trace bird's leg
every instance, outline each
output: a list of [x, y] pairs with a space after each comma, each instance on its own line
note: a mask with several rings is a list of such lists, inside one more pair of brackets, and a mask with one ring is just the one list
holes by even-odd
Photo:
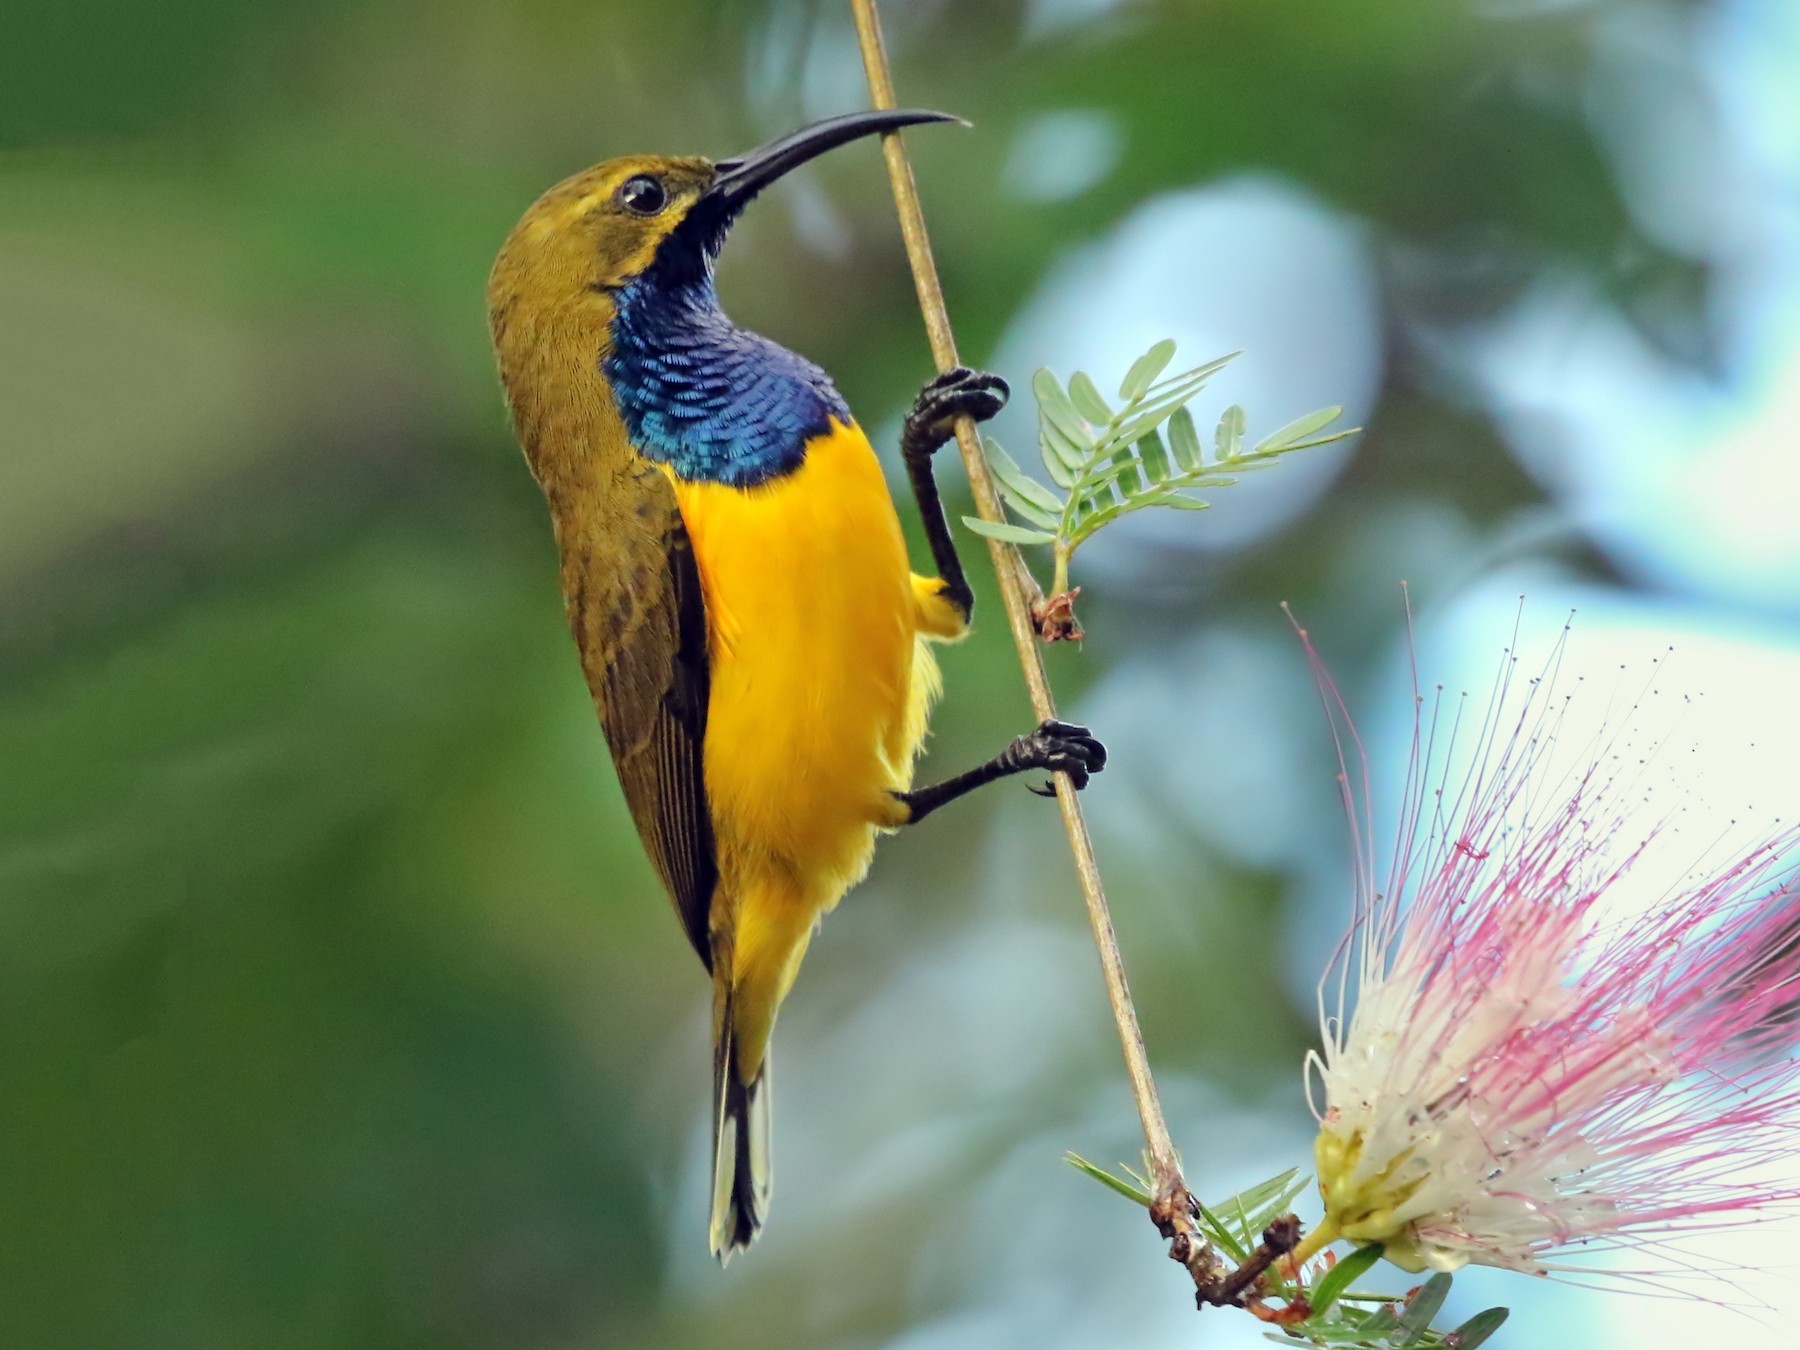
[[901, 437], [901, 452], [944, 593], [966, 620], [972, 612], [973, 600], [933, 476], [932, 458], [935, 451], [953, 437], [956, 416], [966, 415], [979, 422], [991, 418], [1004, 407], [1010, 394], [1008, 384], [998, 375], [958, 367], [938, 376], [923, 387], [905, 421]]
[[[1015, 739], [1005, 750], [986, 763], [938, 784], [894, 794], [907, 811], [903, 823], [916, 823], [936, 809], [992, 781], [1038, 769], [1067, 773], [1078, 791], [1086, 787], [1091, 775], [1103, 771], [1107, 757], [1105, 747], [1084, 726], [1048, 719], [1033, 732]], [[1029, 788], [1039, 795], [1054, 796], [1054, 790], [1047, 783], [1044, 788]]]

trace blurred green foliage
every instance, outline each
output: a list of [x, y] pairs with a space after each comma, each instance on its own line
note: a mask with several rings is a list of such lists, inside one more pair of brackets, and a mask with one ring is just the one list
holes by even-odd
[[[538, 190], [592, 160], [637, 149], [726, 154], [861, 97], [841, 6], [654, 0], [373, 0], [361, 5], [244, 0], [9, 0], [0, 50], [0, 1323], [5, 1347], [476, 1347], [873, 1345], [952, 1309], [911, 1263], [1018, 1140], [1053, 1130], [1033, 1186], [1084, 1187], [1054, 1161], [1063, 1145], [1104, 1154], [1124, 1113], [1098, 985], [1031, 967], [1006, 997], [1062, 1006], [1072, 1027], [1022, 1087], [883, 1093], [918, 1013], [860, 1028], [843, 1094], [881, 1104], [879, 1119], [777, 1108], [784, 1183], [767, 1244], [724, 1277], [705, 1268], [692, 1166], [706, 1081], [703, 983], [631, 834], [563, 625], [543, 512], [508, 435], [491, 371], [480, 294], [497, 241]], [[1390, 316], [1491, 313], [1544, 267], [1582, 268], [1619, 293], [1689, 286], [1688, 268], [1636, 233], [1578, 106], [1592, 18], [1581, 3], [1513, 19], [1447, 0], [1170, 0], [1032, 33], [1018, 0], [887, 7], [902, 98], [968, 115], [979, 130], [911, 141], [964, 352], [980, 360], [1054, 261], [1159, 192], [1242, 171], [1284, 176], [1370, 223]], [[1065, 700], [1130, 655], [1167, 653], [1210, 624], [1272, 624], [1274, 599], [1299, 601], [1337, 651], [1373, 658], [1397, 616], [1389, 585], [1433, 538], [1472, 539], [1534, 497], [1483, 418], [1424, 378], [1401, 344], [1348, 477], [1301, 522], [1248, 548], [1185, 558], [1177, 591], [1090, 586], [1088, 650], [1055, 656]], [[1170, 1074], [1210, 1078], [1235, 1100], [1292, 1102], [1307, 1013], [1285, 1007], [1283, 877], [1221, 856], [1175, 817], [1144, 809], [1157, 849], [1104, 852], [1150, 1046]], [[821, 938], [784, 1026], [782, 1064], [799, 1082], [892, 971], [988, 921], [1026, 919], [1080, 942], [1081, 924], [1050, 817], [999, 793], [886, 847], [874, 877]], [[817, 248], [786, 195], [752, 210], [726, 254], [721, 285], [734, 314], [827, 364], [870, 427], [882, 427], [927, 373], [925, 349], [876, 155], [836, 155], [815, 176], [844, 246]], [[1118, 118], [1124, 158], [1097, 189], [1060, 203], [1028, 202], [998, 191], [1011, 138], [1036, 113], [1075, 106]], [[950, 653], [933, 762], [958, 767], [1017, 731], [1028, 716], [989, 593], [977, 638]], [[887, 1157], [906, 1128], [937, 1129], [925, 1181], [875, 1207], [862, 1166], [809, 1175], [810, 1157]], [[1095, 1231], [1154, 1262], [1148, 1233], [1103, 1209]], [[1096, 791], [1129, 792], [1129, 762]]]

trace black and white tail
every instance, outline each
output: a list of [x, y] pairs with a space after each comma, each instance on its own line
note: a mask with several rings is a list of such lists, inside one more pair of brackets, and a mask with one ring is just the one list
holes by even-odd
[[756, 1076], [746, 1085], [740, 1075], [736, 1040], [727, 1008], [716, 1029], [714, 1087], [714, 1146], [710, 1238], [713, 1254], [725, 1265], [735, 1253], [748, 1247], [761, 1230], [767, 1211], [771, 1187], [769, 1060], [766, 1050]]

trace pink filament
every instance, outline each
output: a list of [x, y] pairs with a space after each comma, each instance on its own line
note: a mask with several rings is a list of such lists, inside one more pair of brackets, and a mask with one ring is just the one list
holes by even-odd
[[[1418, 1221], [1420, 1233], [1480, 1252], [1505, 1245], [1467, 1216], [1475, 1200], [1504, 1200], [1543, 1220], [1528, 1248], [1534, 1256], [1600, 1238], [1644, 1240], [1798, 1200], [1800, 1187], [1765, 1179], [1782, 1166], [1791, 1177], [1800, 1109], [1800, 1068], [1791, 1052], [1800, 1000], [1800, 896], [1788, 861], [1800, 832], [1786, 827], [1724, 863], [1688, 878], [1630, 919], [1605, 919], [1605, 900], [1655, 836], [1633, 828], [1626, 808], [1636, 764], [1618, 733], [1601, 732], [1573, 776], [1550, 770], [1569, 700], [1553, 693], [1568, 628], [1541, 675], [1523, 689], [1510, 651], [1496, 680], [1465, 777], [1448, 780], [1450, 751], [1469, 736], [1464, 699], [1447, 708], [1440, 688], [1426, 717], [1414, 675], [1415, 724], [1402, 809], [1386, 885], [1376, 886], [1366, 758], [1339, 693], [1301, 629], [1338, 746], [1341, 788], [1351, 824], [1356, 892], [1354, 924], [1320, 990], [1328, 1067], [1349, 1053], [1372, 1056], [1373, 1105], [1417, 1112], [1428, 1074], [1456, 1067], [1455, 1084], [1422, 1108], [1433, 1121], [1458, 1113], [1478, 1129], [1487, 1158], [1462, 1189], [1471, 1203]], [[1363, 1004], [1380, 990], [1390, 1011], [1375, 1037], [1345, 1015], [1350, 985]], [[1520, 1253], [1496, 1253], [1494, 1264], [1523, 1264]], [[1336, 1016], [1324, 1016], [1327, 987], [1335, 992]]]

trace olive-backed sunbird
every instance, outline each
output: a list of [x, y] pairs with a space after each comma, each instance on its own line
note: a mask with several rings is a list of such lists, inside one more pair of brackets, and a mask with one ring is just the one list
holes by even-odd
[[514, 430], [551, 513], [566, 612], [631, 815], [687, 935], [713, 978], [714, 1068], [712, 1250], [722, 1262], [754, 1240], [766, 1215], [770, 1189], [768, 1047], [772, 1026], [818, 922], [868, 870], [877, 834], [911, 823], [983, 783], [1030, 769], [1066, 772], [1078, 788], [1104, 766], [1105, 750], [1082, 726], [1048, 721], [984, 765], [933, 787], [913, 788], [913, 767], [940, 678], [927, 642], [955, 640], [967, 632], [973, 601], [932, 476], [931, 459], [961, 413], [984, 420], [1004, 406], [1008, 388], [999, 377], [958, 368], [926, 384], [904, 424], [901, 451], [939, 575], [912, 574], [899, 521], [877, 456], [826, 373], [806, 359], [730, 321], [715, 298], [713, 267], [732, 222], [761, 188], [821, 153], [855, 139], [917, 123], [958, 120], [932, 111], [886, 110], [826, 119], [732, 160], [637, 155], [609, 160], [554, 185], [528, 209], [502, 245], [486, 291], [492, 336]]

